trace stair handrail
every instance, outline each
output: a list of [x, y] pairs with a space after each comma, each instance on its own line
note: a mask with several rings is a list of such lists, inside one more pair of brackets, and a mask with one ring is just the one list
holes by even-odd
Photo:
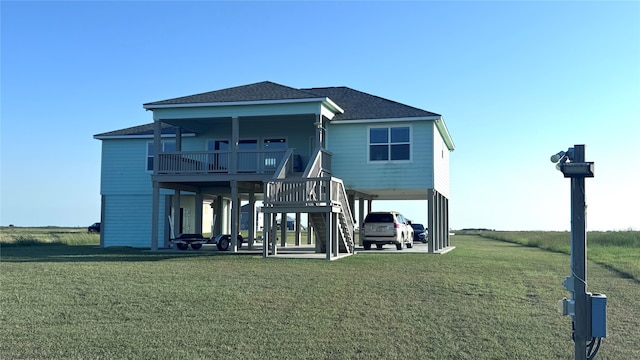
[[355, 228], [355, 221], [351, 211], [343, 181], [339, 178], [331, 177], [332, 183], [336, 184], [337, 188], [336, 189], [337, 201], [340, 205], [342, 209], [342, 212], [345, 218], [348, 232], [353, 246], [354, 241], [353, 239]]
[[294, 149], [293, 148], [289, 148], [283, 157], [283, 158], [275, 172], [272, 178], [275, 179], [282, 179], [286, 178], [287, 171], [290, 167], [290, 163], [292, 163], [291, 159], [293, 158], [293, 153]]

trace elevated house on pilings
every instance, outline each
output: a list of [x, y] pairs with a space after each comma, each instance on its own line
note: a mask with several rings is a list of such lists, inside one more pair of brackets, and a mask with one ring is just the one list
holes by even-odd
[[[241, 202], [247, 202], [252, 210], [260, 200], [264, 217], [263, 256], [276, 256], [286, 237], [287, 226], [276, 227], [276, 214], [286, 220], [289, 214], [295, 214], [297, 225], [301, 214], [306, 214], [311, 235], [315, 238], [315, 252], [325, 253], [327, 260], [352, 253], [358, 242], [354, 235], [354, 227], [362, 222], [373, 200], [428, 200], [429, 252], [437, 252], [449, 246], [448, 220], [449, 172], [449, 153], [454, 146], [441, 115], [419, 109], [345, 87], [297, 89], [269, 82], [253, 84], [144, 104], [145, 109], [153, 112], [153, 123], [95, 135], [102, 143], [101, 193], [102, 197], [102, 222], [101, 245], [149, 247], [155, 250], [171, 246], [170, 219], [176, 234], [205, 232], [239, 234]], [[249, 211], [248, 245], [253, 248], [256, 235], [254, 211]], [[230, 251], [238, 251], [239, 245], [233, 236]], [[358, 219], [354, 219], [358, 201]], [[296, 226], [297, 237], [302, 227]]]

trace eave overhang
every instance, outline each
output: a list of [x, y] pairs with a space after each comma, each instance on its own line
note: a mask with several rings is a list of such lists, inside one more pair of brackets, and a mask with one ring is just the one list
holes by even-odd
[[327, 97], [322, 98], [312, 98], [290, 99], [263, 100], [251, 101], [224, 102], [202, 103], [188, 103], [166, 104], [160, 104], [156, 105], [150, 104], [144, 104], [143, 108], [147, 110], [174, 108], [187, 108], [210, 107], [244, 106], [259, 105], [287, 104], [300, 103], [311, 103], [315, 102], [320, 103], [326, 107], [326, 108], [335, 113], [344, 113], [344, 110], [337, 105], [337, 104]]

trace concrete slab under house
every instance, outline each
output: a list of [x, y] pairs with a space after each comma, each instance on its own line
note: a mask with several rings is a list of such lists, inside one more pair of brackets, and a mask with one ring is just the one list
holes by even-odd
[[[101, 182], [102, 226], [100, 243], [102, 247], [121, 246], [148, 248], [154, 251], [172, 248], [180, 236], [198, 235], [192, 248], [209, 248], [217, 235], [247, 233], [243, 243], [228, 235], [230, 253], [260, 249], [264, 257], [277, 257], [293, 252], [331, 260], [353, 254], [361, 239], [356, 238], [356, 224], [361, 224], [376, 200], [427, 200], [428, 243], [420, 249], [426, 253], [443, 253], [449, 250], [449, 160], [454, 144], [441, 115], [345, 87], [293, 88], [266, 81], [220, 90], [147, 103], [142, 106], [153, 114], [154, 122], [94, 135], [102, 144]], [[296, 244], [287, 246], [286, 239], [293, 231]], [[286, 219], [287, 226], [279, 226], [280, 219]], [[306, 233], [305, 245], [299, 240]], [[201, 236], [210, 232], [211, 238]]]

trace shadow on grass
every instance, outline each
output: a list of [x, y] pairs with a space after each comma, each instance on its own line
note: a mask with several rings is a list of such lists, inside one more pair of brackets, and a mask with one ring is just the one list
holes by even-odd
[[0, 249], [0, 257], [2, 262], [132, 262], [159, 261], [180, 258], [187, 258], [196, 256], [200, 257], [204, 256], [211, 257], [224, 256], [229, 254], [215, 251], [187, 251], [181, 252], [151, 251], [147, 249], [120, 247], [101, 248], [95, 245], [69, 245], [58, 243], [46, 244], [38, 243], [37, 245], [5, 246], [4, 243]]

